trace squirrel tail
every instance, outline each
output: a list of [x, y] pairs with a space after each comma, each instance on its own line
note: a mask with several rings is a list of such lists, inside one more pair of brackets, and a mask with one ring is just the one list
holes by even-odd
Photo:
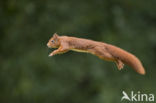
[[141, 62], [137, 57], [130, 53], [120, 48], [110, 45], [109, 44], [110, 48], [109, 51], [111, 52], [112, 56], [116, 57], [115, 58], [120, 60], [127, 65], [133, 68], [136, 72], [140, 74], [145, 75], [145, 73], [146, 73], [144, 68]]
[[135, 56], [134, 55], [127, 52], [127, 57], [123, 57], [125, 56], [121, 57], [121, 60], [124, 62], [122, 63], [128, 64], [126, 65], [133, 67], [131, 68], [135, 68], [133, 69], [140, 74], [145, 75], [145, 70], [140, 60]]

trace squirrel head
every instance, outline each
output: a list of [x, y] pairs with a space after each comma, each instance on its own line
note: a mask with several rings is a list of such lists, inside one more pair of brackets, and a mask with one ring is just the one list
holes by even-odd
[[54, 33], [53, 36], [52, 36], [47, 44], [48, 47], [51, 48], [58, 48], [60, 46], [59, 35], [56, 33]]

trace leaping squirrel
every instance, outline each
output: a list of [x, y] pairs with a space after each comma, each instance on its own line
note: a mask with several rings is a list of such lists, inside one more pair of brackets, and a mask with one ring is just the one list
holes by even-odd
[[142, 64], [138, 58], [132, 54], [120, 48], [107, 43], [99, 42], [91, 40], [79, 38], [66, 36], [60, 36], [55, 33], [50, 39], [47, 45], [50, 48], [57, 48], [59, 49], [55, 50], [48, 55], [51, 56], [55, 56], [53, 55], [64, 53], [70, 50], [76, 51], [79, 52], [83, 52], [90, 53], [97, 56], [101, 59], [109, 61], [111, 61], [115, 62], [119, 70], [121, 70], [124, 66], [124, 64], [126, 64], [133, 68], [134, 70], [140, 74], [144, 75], [145, 74], [145, 70]]

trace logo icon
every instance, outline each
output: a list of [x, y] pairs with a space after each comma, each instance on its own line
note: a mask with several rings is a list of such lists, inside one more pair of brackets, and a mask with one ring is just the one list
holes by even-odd
[[131, 101], [129, 97], [125, 91], [121, 92], [123, 93], [123, 98], [122, 96], [121, 101], [124, 99]]

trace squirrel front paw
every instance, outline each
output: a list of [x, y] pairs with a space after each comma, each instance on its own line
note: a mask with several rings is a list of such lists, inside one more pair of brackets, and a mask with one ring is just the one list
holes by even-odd
[[53, 51], [53, 52], [49, 54], [49, 57], [53, 56], [59, 53], [58, 50], [57, 50]]
[[50, 53], [49, 56], [50, 57], [54, 55], [53, 53]]

